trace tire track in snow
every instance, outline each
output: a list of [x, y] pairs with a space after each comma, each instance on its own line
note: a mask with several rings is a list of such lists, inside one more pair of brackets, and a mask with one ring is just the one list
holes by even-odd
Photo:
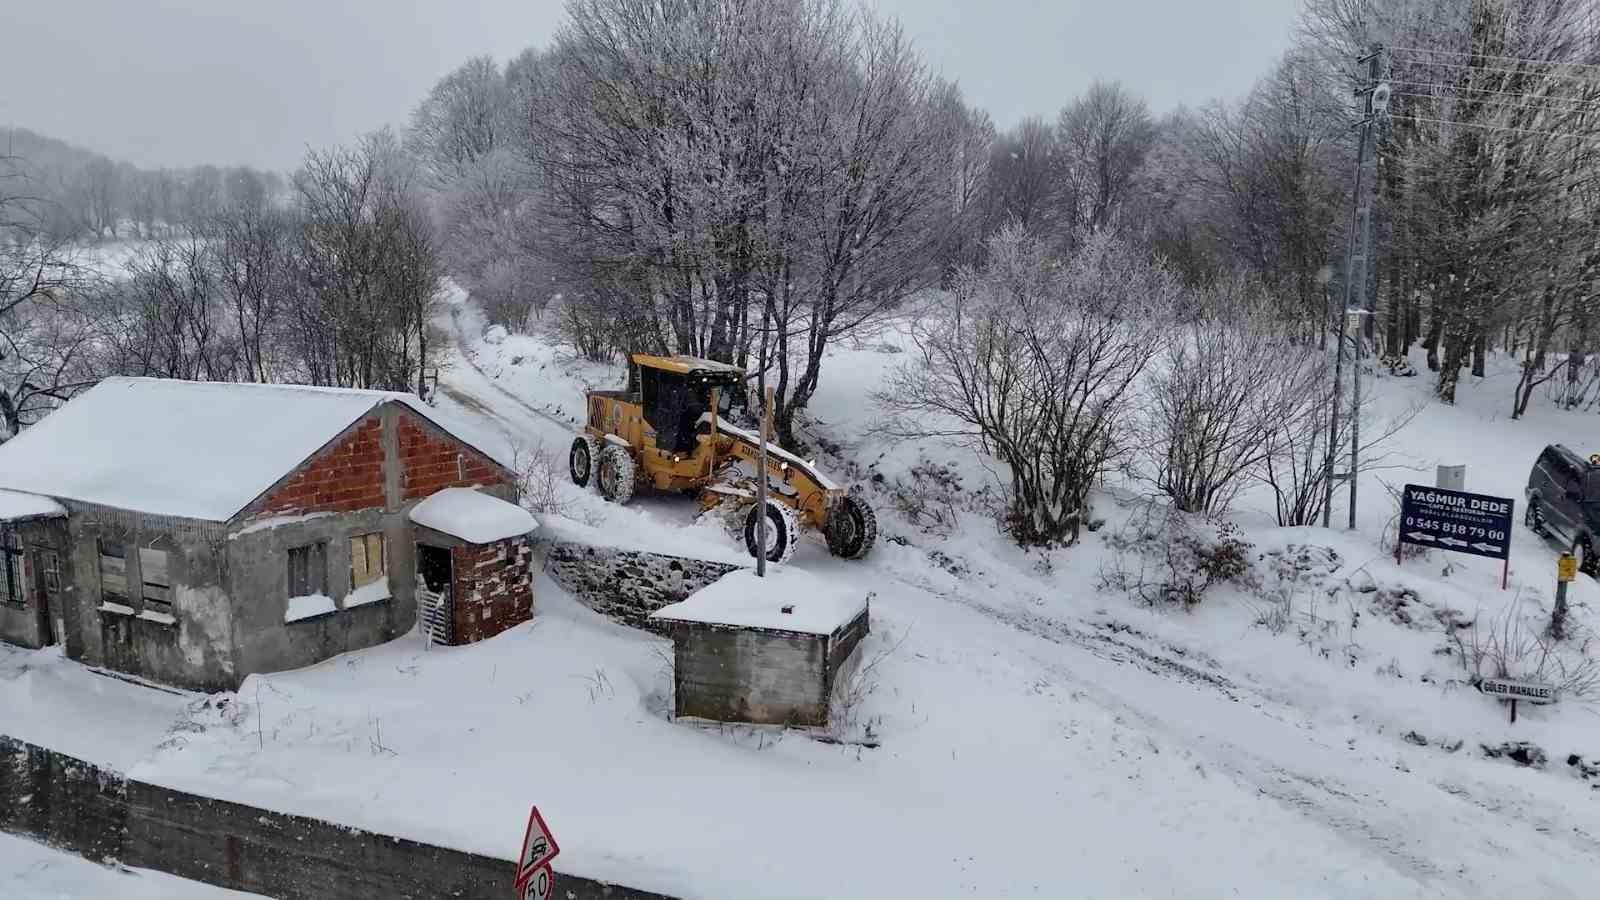
[[[531, 415], [544, 419], [568, 431], [575, 431], [575, 426], [571, 421], [532, 406], [499, 384], [477, 363], [468, 347], [457, 310], [452, 310], [452, 341], [456, 356], [478, 375], [482, 382], [498, 395]], [[453, 382], [447, 388], [442, 378], [439, 387], [459, 402], [463, 402], [509, 425], [513, 424], [493, 409], [483, 398], [471, 395], [465, 385]]]
[[[1550, 823], [1515, 810], [1508, 818], [1499, 815], [1505, 806], [1473, 797], [1457, 786], [1440, 784], [1426, 777], [1381, 769], [1369, 785], [1357, 786], [1329, 771], [1319, 773], [1298, 770], [1215, 733], [1201, 733], [1135, 706], [1124, 692], [1111, 690], [1068, 663], [1029, 652], [1030, 661], [1089, 697], [1092, 701], [1201, 756], [1210, 767], [1385, 859], [1396, 871], [1423, 884], [1445, 882], [1462, 895], [1480, 896], [1484, 886], [1465, 865], [1442, 865], [1429, 844], [1449, 843], [1456, 850], [1451, 859], [1473, 859], [1475, 847], [1490, 853], [1493, 835], [1510, 823], [1520, 824], [1558, 845], [1537, 847], [1552, 857], [1570, 859], [1573, 851], [1588, 859], [1600, 859], [1600, 847], [1588, 835], [1550, 828]], [[1089, 629], [1022, 610], [1007, 610], [936, 586], [926, 580], [880, 569], [889, 578], [965, 606], [999, 623], [1051, 643], [1087, 652], [1095, 658], [1133, 667], [1163, 679], [1180, 682], [1245, 705], [1268, 718], [1310, 731], [1312, 727], [1298, 710], [1263, 695], [1249, 685], [1095, 629], [1098, 623], [1087, 622]], [[1386, 790], [1383, 781], [1438, 789], [1450, 799], [1432, 803], [1404, 789]], [[1460, 812], [1504, 818], [1487, 828], [1481, 821], [1460, 821]], [[1432, 837], [1441, 824], [1459, 822], [1446, 842]]]

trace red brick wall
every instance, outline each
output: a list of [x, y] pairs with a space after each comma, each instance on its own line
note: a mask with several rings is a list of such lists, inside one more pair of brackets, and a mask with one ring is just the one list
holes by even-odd
[[295, 515], [314, 512], [340, 512], [385, 506], [383, 467], [382, 422], [374, 413], [361, 422], [345, 439], [321, 452], [269, 495], [253, 513], [252, 517]]
[[444, 488], [510, 483], [506, 474], [480, 453], [447, 437], [408, 414], [402, 414], [398, 421], [399, 451], [403, 468], [402, 500], [423, 499]]
[[452, 595], [454, 644], [467, 644], [486, 639], [520, 623], [530, 620], [532, 615], [532, 542], [524, 536], [481, 546], [459, 546], [452, 549], [453, 578]]

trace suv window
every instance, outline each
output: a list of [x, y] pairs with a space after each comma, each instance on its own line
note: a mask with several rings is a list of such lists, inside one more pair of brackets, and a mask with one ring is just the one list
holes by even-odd
[[1600, 467], [1590, 467], [1585, 476], [1583, 497], [1586, 502], [1600, 503]]
[[1571, 462], [1557, 447], [1548, 447], [1541, 457], [1541, 463], [1549, 476], [1554, 480], [1564, 489], [1575, 485], [1578, 474]]

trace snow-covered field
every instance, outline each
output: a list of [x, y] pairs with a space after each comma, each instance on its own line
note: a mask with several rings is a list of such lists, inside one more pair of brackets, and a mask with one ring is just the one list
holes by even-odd
[[[1264, 496], [1242, 496], [1237, 515], [1264, 585], [1291, 599], [1273, 608], [1251, 592], [1219, 588], [1192, 612], [1148, 609], [1101, 585], [1120, 555], [1109, 541], [1141, 509], [1133, 485], [1113, 485], [1096, 509], [1108, 522], [1077, 547], [1042, 555], [1014, 549], [969, 502], [953, 504], [949, 528], [918, 528], [892, 503], [888, 489], [946, 471], [967, 495], [982, 488], [987, 470], [969, 449], [872, 435], [877, 414], [865, 396], [903, 359], [904, 331], [892, 330], [830, 355], [810, 428], [841, 448], [822, 462], [872, 482], [884, 534], [868, 560], [838, 562], [811, 536], [790, 563], [837, 587], [871, 595], [873, 623], [837, 744], [793, 732], [672, 723], [667, 643], [602, 619], [540, 577], [535, 620], [478, 646], [424, 650], [414, 636], [294, 672], [251, 678], [235, 696], [176, 696], [105, 679], [52, 654], [0, 649], [0, 719], [6, 732], [117, 766], [145, 780], [500, 856], [514, 855], [529, 803], [538, 803], [563, 847], [558, 869], [692, 898], [931, 897], [1588, 897], [1600, 858], [1600, 809], [1569, 755], [1600, 759], [1600, 715], [1580, 702], [1524, 711], [1518, 724], [1470, 688], [1440, 616], [1493, 621], [1512, 603], [1532, 621], [1550, 602], [1555, 552], [1518, 528], [1507, 592], [1492, 561], [1435, 556], [1396, 567], [1378, 543], [1393, 509], [1381, 482], [1432, 481], [1434, 463], [1466, 463], [1469, 490], [1517, 497], [1537, 449], [1557, 439], [1587, 453], [1600, 447], [1600, 417], [1539, 408], [1523, 422], [1506, 422], [1511, 375], [1463, 386], [1459, 407], [1427, 406], [1391, 446], [1390, 468], [1366, 476], [1357, 532], [1273, 528]], [[621, 370], [577, 361], [543, 336], [484, 334], [481, 317], [457, 295], [447, 322], [466, 346], [443, 375], [439, 404], [525, 454], [540, 446], [562, 466], [585, 386], [616, 387]], [[739, 544], [685, 498], [641, 497], [625, 509], [564, 484], [565, 519], [546, 517], [547, 532], [738, 560]], [[1428, 391], [1427, 376], [1376, 382], [1381, 407], [1408, 410]], [[1485, 755], [1509, 741], [1531, 741], [1549, 754], [1542, 768]], [[1600, 588], [1581, 578], [1572, 591], [1577, 623], [1590, 627]]]

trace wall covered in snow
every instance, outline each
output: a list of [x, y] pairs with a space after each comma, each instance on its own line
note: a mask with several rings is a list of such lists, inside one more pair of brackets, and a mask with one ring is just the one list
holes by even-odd
[[[431, 845], [313, 818], [285, 814], [145, 783], [66, 755], [0, 734], [0, 830], [43, 842], [97, 861], [114, 859], [126, 866], [157, 870], [224, 887], [297, 900], [329, 896], [329, 885], [337, 885], [338, 896], [352, 900], [386, 900], [397, 897], [511, 897], [515, 862]], [[557, 873], [560, 895], [575, 900], [671, 900], [661, 895]]]
[[591, 608], [617, 621], [639, 628], [653, 628], [649, 620], [650, 614], [668, 605], [679, 602], [725, 575], [742, 567], [734, 564], [564, 541], [545, 543], [545, 569], [554, 580]]

